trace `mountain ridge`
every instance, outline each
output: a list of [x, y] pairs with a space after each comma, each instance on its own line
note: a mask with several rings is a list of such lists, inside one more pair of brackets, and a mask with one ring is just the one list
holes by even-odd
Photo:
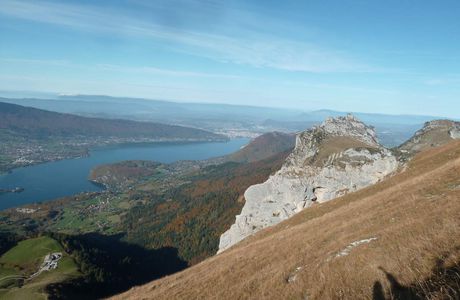
[[350, 114], [345, 117], [328, 118], [321, 125], [297, 134], [295, 147], [279, 171], [263, 183], [252, 186], [246, 190], [244, 195], [246, 202], [240, 214], [236, 216], [235, 223], [221, 237], [218, 253], [224, 251], [236, 243], [262, 229], [276, 224], [294, 215], [315, 203], [327, 201], [376, 183], [396, 171], [399, 165], [396, 157], [387, 149], [378, 143], [374, 129], [366, 125]]
[[258, 298], [275, 299], [286, 298], [331, 299], [338, 298], [355, 299], [359, 298], [392, 299], [391, 297], [420, 299], [431, 298], [439, 299], [457, 297], [460, 269], [459, 219], [460, 207], [458, 199], [458, 189], [460, 183], [457, 170], [460, 166], [460, 141], [453, 141], [445, 145], [428, 149], [416, 155], [403, 171], [376, 184], [325, 203], [315, 205], [272, 227], [260, 231], [222, 253], [181, 272], [133, 289], [113, 299], [188, 299], [192, 298], [247, 299]]
[[176, 134], [177, 136], [171, 138], [193, 139], [195, 134], [196, 138], [204, 139], [215, 139], [217, 138], [224, 139], [220, 136], [203, 130], [174, 125], [168, 125], [157, 123], [138, 122], [129, 120], [117, 119], [107, 119], [83, 117], [70, 114], [59, 113], [28, 107], [8, 103], [0, 102], [0, 129], [5, 129], [16, 130], [25, 134], [32, 133], [30, 134], [85, 135], [90, 136], [94, 135], [131, 136], [133, 135], [157, 138], [168, 138], [168, 135]]
[[[139, 98], [124, 98], [84, 95], [74, 96], [64, 96], [53, 100], [36, 98], [34, 99], [0, 98], [1, 101], [61, 112], [93, 117], [128, 119], [138, 121], [154, 121], [166, 124], [179, 125], [202, 129], [223, 134], [229, 137], [255, 137], [263, 133], [273, 131], [296, 132], [320, 123], [330, 116], [346, 116], [347, 112], [328, 110], [299, 111], [298, 109], [286, 109], [238, 105], [202, 103], [175, 102], [160, 100], [151, 100]], [[411, 137], [414, 131], [419, 129], [424, 122], [440, 118], [435, 116], [400, 115], [353, 112], [353, 114], [368, 124], [375, 126], [380, 139], [383, 144], [393, 147], [399, 145]]]
[[430, 121], [425, 123], [423, 127], [414, 134], [413, 137], [398, 147], [399, 150], [413, 155], [413, 154], [424, 150], [428, 148], [437, 146], [442, 145], [452, 140], [460, 139], [460, 122], [449, 120], [443, 119], [441, 120], [436, 120]]
[[252, 162], [268, 158], [281, 152], [287, 151], [294, 148], [295, 142], [295, 135], [281, 132], [269, 132], [261, 135], [253, 139], [245, 146], [236, 152], [228, 155], [224, 157], [224, 161], [241, 162]]
[[0, 145], [0, 173], [19, 167], [51, 161], [88, 156], [90, 147], [128, 143], [167, 142], [193, 142], [216, 141], [228, 141], [227, 137], [203, 130], [174, 125], [133, 121], [82, 117], [76, 115], [53, 112], [14, 104], [0, 102], [0, 137], [2, 141]]

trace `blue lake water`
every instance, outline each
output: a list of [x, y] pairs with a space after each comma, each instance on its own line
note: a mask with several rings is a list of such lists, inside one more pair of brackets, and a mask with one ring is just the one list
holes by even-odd
[[99, 191], [100, 187], [88, 181], [88, 176], [91, 169], [98, 165], [127, 160], [152, 160], [165, 163], [169, 163], [180, 160], [200, 160], [225, 155], [236, 151], [249, 142], [247, 138], [231, 139], [227, 142], [188, 143], [136, 144], [106, 147], [92, 150], [89, 157], [74, 159], [68, 159], [15, 169], [9, 174], [0, 175], [0, 189], [11, 189], [17, 187], [21, 187], [25, 189], [22, 193], [10, 193], [0, 194], [0, 210], [34, 202], [50, 200], [87, 191]]

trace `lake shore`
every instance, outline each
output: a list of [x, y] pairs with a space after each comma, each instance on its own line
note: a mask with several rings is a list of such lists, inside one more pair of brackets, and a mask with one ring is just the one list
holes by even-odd
[[249, 141], [245, 138], [229, 140], [225, 142], [202, 142], [186, 143], [182, 142], [176, 143], [171, 142], [113, 145], [102, 147], [89, 151], [88, 156], [77, 158], [66, 159], [33, 165], [14, 169], [9, 173], [0, 175], [0, 188], [5, 189], [12, 189], [16, 187], [24, 187], [24, 191], [20, 193], [8, 193], [0, 194], [0, 210], [35, 202], [51, 200], [84, 192], [102, 191], [102, 187], [89, 180], [88, 176], [91, 170], [97, 166], [129, 160], [146, 160], [164, 163], [170, 163], [182, 160], [202, 160], [222, 156], [236, 151]]

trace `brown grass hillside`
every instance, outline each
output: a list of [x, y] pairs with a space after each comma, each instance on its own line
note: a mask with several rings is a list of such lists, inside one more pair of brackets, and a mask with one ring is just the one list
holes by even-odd
[[[326, 203], [316, 205], [273, 227], [262, 231], [222, 253], [181, 272], [133, 289], [117, 297], [119, 299], [420, 299], [459, 299], [460, 277], [460, 140], [441, 147], [430, 149], [417, 155], [403, 172], [373, 186]], [[353, 242], [376, 237], [372, 242], [346, 248]], [[348, 255], [338, 256], [343, 249]]]

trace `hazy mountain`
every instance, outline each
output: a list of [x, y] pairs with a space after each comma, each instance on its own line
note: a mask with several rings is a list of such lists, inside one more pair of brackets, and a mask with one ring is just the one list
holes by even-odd
[[[170, 124], [178, 124], [201, 128], [216, 132], [238, 134], [247, 136], [249, 132], [260, 133], [274, 131], [293, 132], [300, 131], [320, 123], [328, 117], [344, 116], [348, 113], [330, 110], [321, 110], [308, 112], [299, 110], [249, 106], [205, 103], [185, 103], [155, 100], [87, 95], [69, 95], [67, 96], [58, 96], [54, 99], [18, 98], [0, 98], [1, 101], [59, 112], [108, 118], [119, 118], [135, 120], [152, 121]], [[394, 115], [351, 112], [365, 122], [376, 127], [376, 131], [386, 145], [395, 146], [410, 137], [414, 131], [420, 128], [424, 122], [440, 118], [433, 116], [403, 115]]]
[[2, 142], [0, 146], [0, 172], [23, 166], [68, 158], [73, 158], [88, 155], [88, 148], [101, 145], [142, 142], [213, 141], [222, 141], [228, 139], [221, 135], [198, 129], [180, 126], [146, 122], [140, 122], [128, 120], [91, 118], [49, 111], [7, 103], [0, 102], [0, 137]]
[[202, 118], [211, 120], [222, 118], [229, 119], [236, 116], [238, 121], [242, 121], [263, 120], [267, 118], [280, 118], [297, 115], [298, 111], [293, 110], [248, 106], [220, 104], [194, 103], [184, 103], [156, 100], [152, 100], [133, 98], [123, 98], [104, 96], [80, 95], [74, 96], [60, 96], [56, 99], [44, 99], [26, 98], [22, 99], [12, 98], [0, 98], [0, 101], [7, 102], [60, 112], [73, 113], [89, 115], [104, 115], [114, 117], [119, 117], [121, 116], [138, 119], [148, 119], [165, 120], [170, 123], [185, 119], [192, 120], [198, 120]]
[[222, 139], [223, 137], [203, 130], [157, 123], [138, 122], [127, 120], [115, 120], [96, 118], [90, 118], [67, 114], [58, 113], [39, 109], [0, 102], [0, 129], [13, 131], [17, 134], [23, 136], [28, 136], [33, 138], [40, 137], [49, 137], [53, 135], [69, 137], [73, 135], [84, 136], [131, 137], [139, 137], [159, 139], [207, 140]]
[[252, 162], [269, 158], [270, 157], [279, 153], [294, 149], [295, 141], [295, 135], [279, 132], [270, 132], [261, 135], [252, 140], [250, 143], [238, 151], [226, 156], [224, 160], [226, 161], [241, 162]]

